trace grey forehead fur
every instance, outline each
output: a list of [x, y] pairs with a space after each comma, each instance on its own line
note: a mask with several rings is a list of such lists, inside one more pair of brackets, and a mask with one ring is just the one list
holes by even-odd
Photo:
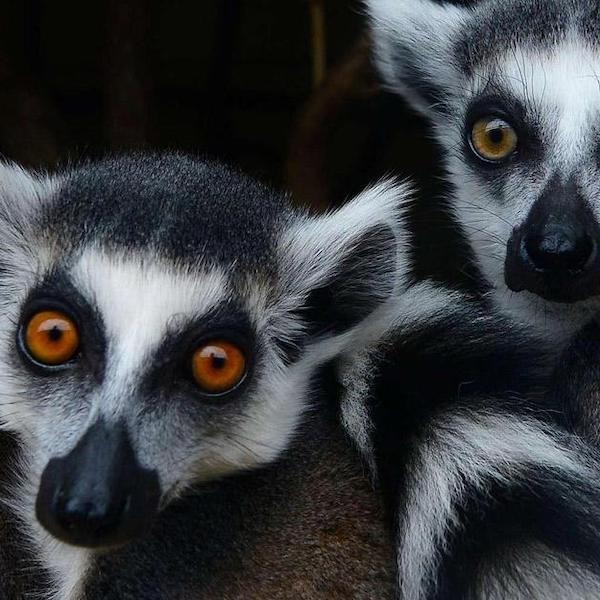
[[447, 2], [446, 4], [468, 5], [472, 9], [456, 46], [461, 66], [466, 72], [470, 72], [479, 65], [505, 52], [522, 46], [548, 49], [560, 42], [571, 32], [581, 37], [592, 46], [597, 46], [600, 29], [600, 3], [595, 0], [481, 0], [477, 2]]
[[196, 159], [187, 155], [171, 153], [120, 156], [89, 163], [66, 173], [57, 195], [43, 212], [40, 223], [43, 230], [72, 250], [92, 243], [118, 250], [147, 250], [166, 258], [195, 264], [207, 257], [214, 262], [246, 268], [267, 267], [273, 263], [273, 252], [278, 233], [293, 214], [285, 197], [242, 174], [218, 163]]

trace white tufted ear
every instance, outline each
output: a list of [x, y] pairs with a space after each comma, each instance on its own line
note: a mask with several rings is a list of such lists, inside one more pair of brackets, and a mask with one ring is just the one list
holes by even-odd
[[32, 173], [13, 163], [0, 163], [0, 269], [1, 285], [8, 286], [12, 280], [14, 283], [30, 274], [39, 255], [39, 240], [32, 239], [31, 228], [43, 202], [52, 196], [59, 182], [49, 177]]
[[297, 223], [284, 235], [281, 246], [282, 258], [280, 275], [285, 294], [295, 298], [304, 311], [305, 317], [316, 330], [341, 333], [353, 327], [366, 318], [382, 304], [387, 301], [401, 284], [401, 276], [406, 270], [404, 254], [401, 250], [404, 245], [403, 209], [410, 197], [410, 187], [406, 184], [398, 184], [393, 181], [384, 181], [366, 190], [337, 211], [318, 217], [308, 217]]
[[416, 110], [427, 115], [444, 103], [444, 90], [452, 90], [459, 80], [459, 72], [454, 59], [453, 45], [460, 27], [471, 9], [451, 2], [427, 0], [365, 0], [371, 23], [375, 62], [386, 84], [391, 90], [404, 96]]
[[32, 209], [36, 208], [41, 194], [46, 192], [47, 184], [46, 179], [36, 174], [32, 173], [13, 163], [0, 162], [0, 220], [16, 220], [28, 216]]
[[59, 178], [28, 171], [15, 163], [0, 162], [0, 227], [4, 236], [0, 236], [0, 244], [6, 236], [21, 230], [33, 219], [35, 214], [39, 212], [41, 204], [52, 196], [59, 184]]

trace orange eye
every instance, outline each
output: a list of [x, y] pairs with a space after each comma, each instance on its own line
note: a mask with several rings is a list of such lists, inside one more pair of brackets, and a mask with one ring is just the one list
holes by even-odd
[[25, 346], [31, 357], [40, 363], [54, 366], [66, 363], [75, 355], [79, 346], [79, 333], [77, 327], [71, 318], [57, 310], [45, 310], [34, 315], [29, 321], [25, 330]]
[[195, 381], [202, 390], [211, 394], [222, 394], [235, 388], [243, 379], [246, 372], [246, 357], [239, 347], [230, 342], [222, 340], [214, 340], [199, 346], [192, 355], [192, 371]]
[[488, 162], [498, 162], [507, 158], [516, 150], [518, 143], [518, 138], [517, 134], [512, 126], [501, 118], [495, 117], [485, 117], [477, 121], [472, 128], [471, 137], [471, 144], [474, 151], [479, 157]]

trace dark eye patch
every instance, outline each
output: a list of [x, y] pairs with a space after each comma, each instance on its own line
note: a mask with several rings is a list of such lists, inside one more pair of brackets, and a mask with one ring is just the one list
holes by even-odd
[[243, 348], [248, 361], [248, 373], [250, 373], [256, 352], [257, 338], [248, 314], [235, 302], [224, 302], [195, 319], [185, 320], [179, 319], [167, 333], [159, 347], [152, 362], [148, 366], [144, 386], [148, 391], [179, 386], [185, 387], [190, 394], [197, 394], [198, 391], [191, 372], [191, 361], [194, 351], [204, 342], [217, 339], [228, 340]]
[[[537, 116], [533, 110], [529, 110], [516, 98], [507, 91], [500, 92], [499, 86], [493, 84], [496, 93], [492, 94], [485, 93], [471, 102], [467, 110], [464, 121], [463, 138], [463, 154], [467, 162], [478, 172], [487, 178], [491, 177], [495, 180], [507, 168], [512, 164], [523, 162], [540, 162], [543, 158], [544, 154]], [[482, 161], [473, 153], [471, 145], [471, 138], [473, 127], [478, 121], [490, 117], [497, 118], [509, 124], [515, 131], [519, 141], [518, 150], [510, 160], [499, 163], [486, 163]]]
[[[23, 304], [16, 333], [17, 349], [22, 346], [18, 342], [23, 328], [33, 315], [43, 310], [56, 310], [71, 316], [77, 324], [80, 331], [79, 367], [93, 376], [96, 381], [101, 381], [103, 376], [105, 367], [106, 341], [103, 322], [98, 310], [86, 300], [73, 284], [68, 275], [62, 268], [56, 268], [45, 275], [41, 281], [30, 292]], [[29, 364], [38, 373], [45, 373]], [[59, 335], [61, 332], [51, 332], [50, 335]]]

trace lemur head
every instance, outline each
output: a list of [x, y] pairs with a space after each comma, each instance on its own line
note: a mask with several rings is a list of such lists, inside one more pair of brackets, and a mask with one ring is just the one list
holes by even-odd
[[[596, 0], [366, 0], [372, 23], [376, 61], [388, 87], [401, 94], [433, 123], [435, 134], [444, 149], [447, 168], [457, 193], [451, 204], [470, 241], [482, 270], [499, 295], [528, 310], [565, 312], [557, 303], [572, 303], [600, 296], [600, 9]], [[511, 292], [523, 292], [517, 301]]]
[[74, 546], [99, 547], [119, 545], [142, 533], [156, 512], [191, 485], [271, 462], [286, 448], [309, 401], [310, 384], [316, 369], [377, 324], [394, 292], [397, 264], [398, 189], [386, 183], [373, 187], [336, 212], [316, 217], [291, 208], [284, 197], [222, 166], [177, 154], [112, 158], [51, 177], [35, 177], [15, 167], [3, 165], [0, 174], [0, 362], [0, 419], [4, 428], [17, 432], [23, 447], [23, 481], [17, 501], [26, 520], [37, 521], [56, 538]]

